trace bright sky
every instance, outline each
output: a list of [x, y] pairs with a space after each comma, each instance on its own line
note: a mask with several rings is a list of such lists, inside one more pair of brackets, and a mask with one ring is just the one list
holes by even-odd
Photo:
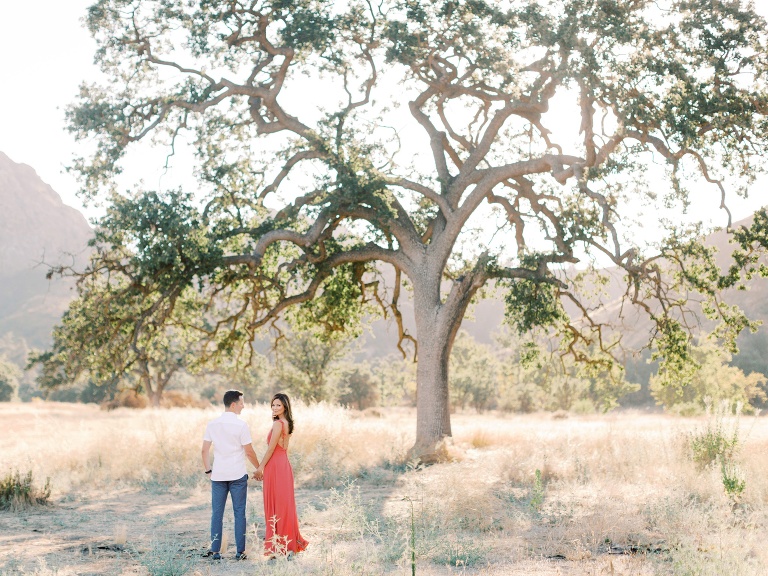
[[[64, 108], [74, 100], [81, 82], [96, 79], [98, 72], [93, 63], [94, 43], [80, 21], [93, 0], [6, 1], [0, 10], [0, 66], [3, 88], [0, 92], [0, 150], [16, 162], [28, 164], [61, 196], [65, 203], [82, 211], [90, 218], [98, 213], [94, 208], [86, 208], [76, 195], [77, 185], [75, 179], [64, 171], [64, 167], [79, 150], [72, 136], [64, 128]], [[743, 218], [768, 201], [764, 179], [761, 185], [755, 187], [749, 199], [745, 200], [732, 195], [728, 201], [735, 220]], [[715, 187], [703, 193], [707, 212], [716, 214], [719, 198]], [[153, 187], [166, 176], [158, 174], [141, 174]], [[758, 1], [758, 10], [768, 16], [768, 4]], [[726, 222], [719, 217], [714, 223], [722, 226]], [[167, 178], [163, 185], [171, 185]]]

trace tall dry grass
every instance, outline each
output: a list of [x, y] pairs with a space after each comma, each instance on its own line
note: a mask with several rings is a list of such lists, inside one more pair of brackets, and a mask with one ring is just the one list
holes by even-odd
[[[590, 574], [703, 574], [768, 575], [768, 550], [763, 541], [768, 529], [768, 419], [742, 417], [739, 449], [735, 458], [746, 479], [746, 489], [736, 499], [725, 492], [718, 468], [699, 468], [690, 452], [690, 435], [706, 425], [706, 419], [632, 413], [556, 418], [546, 415], [455, 414], [453, 420], [452, 461], [424, 468], [406, 460], [415, 427], [414, 412], [406, 409], [390, 409], [366, 414], [327, 405], [295, 405], [296, 429], [290, 451], [300, 495], [300, 515], [304, 533], [314, 545], [293, 563], [280, 563], [269, 569], [257, 562], [248, 573], [295, 574], [351, 574], [409, 573], [414, 554], [419, 574], [459, 573], [500, 574]], [[218, 409], [116, 410], [108, 413], [89, 406], [46, 404], [0, 405], [0, 417], [13, 431], [5, 464], [20, 470], [31, 470], [36, 477], [51, 477], [55, 500], [87, 486], [105, 489], [137, 487], [157, 491], [202, 487], [199, 450], [205, 423], [219, 413]], [[263, 453], [271, 416], [267, 405], [248, 406], [242, 415], [251, 428], [258, 454]]]

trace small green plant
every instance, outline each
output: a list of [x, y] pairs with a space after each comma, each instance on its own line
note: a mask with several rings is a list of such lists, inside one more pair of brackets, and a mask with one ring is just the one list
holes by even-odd
[[394, 552], [401, 551], [401, 557], [410, 568], [412, 576], [416, 575], [417, 559], [428, 558], [435, 559], [435, 554], [439, 554], [446, 538], [445, 521], [438, 511], [433, 509], [425, 509], [423, 500], [418, 500], [421, 505], [417, 509], [416, 500], [406, 495], [402, 500], [408, 502], [409, 506], [407, 517], [400, 517], [399, 521], [385, 522], [380, 525], [385, 530], [379, 533], [379, 539], [386, 538], [397, 540], [402, 544], [389, 544], [385, 546], [391, 559]]
[[740, 446], [739, 427], [739, 418], [742, 406], [738, 403], [735, 408], [735, 414], [731, 416], [731, 402], [722, 402], [713, 411], [711, 403], [707, 403], [707, 412], [708, 416], [707, 423], [704, 429], [690, 434], [689, 439], [692, 460], [700, 469], [711, 468], [718, 462], [731, 462]]
[[540, 469], [535, 469], [533, 484], [530, 491], [529, 502], [529, 506], [533, 512], [538, 513], [543, 505], [545, 488], [542, 478], [542, 474]]
[[723, 461], [721, 464], [721, 478], [723, 486], [727, 495], [735, 500], [738, 500], [746, 487], [746, 481], [743, 470], [734, 463]]
[[484, 554], [481, 545], [481, 541], [474, 539], [465, 537], [461, 538], [449, 538], [445, 540], [443, 545], [432, 558], [433, 563], [443, 565], [447, 565], [453, 567], [468, 567], [475, 566], [484, 559]]
[[9, 510], [17, 510], [47, 504], [49, 500], [51, 492], [50, 478], [47, 478], [43, 489], [39, 488], [34, 485], [32, 471], [28, 471], [23, 477], [18, 470], [13, 472], [8, 472], [0, 482], [0, 509]]
[[412, 576], [416, 576], [416, 533], [414, 511], [413, 501], [409, 498], [408, 499], [411, 506], [409, 541], [410, 561], [412, 572]]
[[153, 538], [149, 550], [139, 552], [134, 547], [132, 554], [138, 562], [146, 568], [150, 576], [184, 576], [196, 564], [196, 559], [184, 550], [183, 544], [168, 535]]

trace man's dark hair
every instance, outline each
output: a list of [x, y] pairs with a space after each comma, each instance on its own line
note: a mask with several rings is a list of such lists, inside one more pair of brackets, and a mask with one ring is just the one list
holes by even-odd
[[242, 391], [236, 390], [229, 390], [224, 394], [223, 401], [225, 408], [229, 408], [232, 404], [238, 402], [243, 395]]

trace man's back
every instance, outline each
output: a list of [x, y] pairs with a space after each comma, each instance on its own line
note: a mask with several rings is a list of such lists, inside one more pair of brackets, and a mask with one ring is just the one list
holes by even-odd
[[214, 458], [211, 479], [218, 481], [226, 481], [235, 480], [247, 474], [244, 446], [253, 443], [247, 424], [231, 412], [224, 412], [221, 416], [208, 423], [203, 440], [213, 442]]

